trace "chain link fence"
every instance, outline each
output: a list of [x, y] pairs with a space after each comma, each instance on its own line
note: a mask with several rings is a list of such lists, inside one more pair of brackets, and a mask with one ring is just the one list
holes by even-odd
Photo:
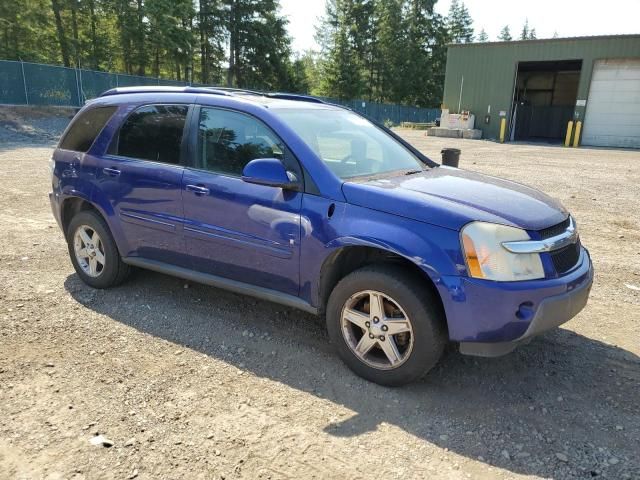
[[[130, 86], [186, 86], [191, 84], [187, 82], [151, 77], [120, 74], [17, 61], [0, 60], [0, 104], [23, 105], [50, 105], [80, 107], [89, 99], [97, 97], [103, 92], [112, 88]], [[425, 123], [434, 122], [440, 115], [440, 109], [418, 108], [393, 104], [387, 104], [357, 100], [342, 101], [330, 98], [321, 99], [348, 107], [380, 122], [390, 122], [394, 124], [405, 122]], [[193, 86], [205, 86], [193, 82]]]

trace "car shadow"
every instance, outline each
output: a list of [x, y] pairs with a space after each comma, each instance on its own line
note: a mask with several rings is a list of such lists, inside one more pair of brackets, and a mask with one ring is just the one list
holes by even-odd
[[[565, 329], [559, 329], [534, 340], [506, 357], [491, 359], [466, 357], [451, 351], [422, 381], [400, 388], [385, 388], [363, 380], [351, 373], [333, 353], [322, 320], [295, 310], [201, 285], [184, 286], [185, 281], [147, 271], [138, 272], [122, 287], [100, 291], [89, 288], [74, 274], [66, 278], [65, 287], [72, 297], [87, 308], [137, 330], [200, 352], [258, 376], [273, 380], [348, 408], [356, 414], [344, 421], [326, 422], [324, 433], [341, 437], [355, 437], [377, 429], [383, 423], [394, 425], [413, 435], [441, 448], [515, 473], [553, 478], [581, 477], [590, 478], [603, 474], [619, 479], [625, 471], [632, 477], [640, 472], [638, 460], [640, 358], [628, 351], [588, 338]], [[619, 462], [607, 463], [614, 456]]]

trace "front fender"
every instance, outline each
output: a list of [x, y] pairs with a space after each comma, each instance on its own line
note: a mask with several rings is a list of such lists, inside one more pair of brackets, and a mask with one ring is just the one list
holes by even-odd
[[[361, 235], [354, 235], [337, 238], [325, 245], [325, 248], [332, 252], [343, 247], [354, 246], [358, 246], [374, 248], [386, 251], [402, 257], [414, 263], [424, 271], [435, 281], [440, 278], [441, 274], [439, 270], [433, 265], [435, 260], [432, 245], [418, 238], [412, 232], [397, 228], [395, 233], [401, 234], [403, 239], [412, 242], [414, 247], [421, 247], [423, 254], [411, 256], [409, 250], [413, 251], [413, 249], [407, 246], [396, 243], [390, 240], [385, 241], [378, 238]], [[384, 228], [389, 228], [386, 224]], [[429, 253], [424, 250], [429, 250]]]
[[[441, 286], [444, 276], [456, 276], [465, 271], [464, 261], [462, 257], [457, 231], [349, 204], [338, 204], [329, 200], [317, 197], [305, 196], [303, 203], [304, 216], [310, 228], [303, 229], [301, 260], [301, 296], [316, 307], [320, 307], [320, 280], [323, 264], [339, 249], [350, 246], [362, 246], [380, 249], [400, 256], [412, 262], [425, 272], [437, 286]], [[329, 219], [324, 213], [332, 202], [336, 205], [334, 214]]]

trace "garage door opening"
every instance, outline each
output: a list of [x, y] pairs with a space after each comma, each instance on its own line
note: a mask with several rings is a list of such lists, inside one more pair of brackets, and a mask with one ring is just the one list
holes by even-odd
[[568, 121], [573, 119], [582, 64], [582, 60], [566, 60], [560, 61], [519, 62], [516, 78], [511, 123], [511, 140], [540, 141], [555, 143], [561, 142], [564, 138]]

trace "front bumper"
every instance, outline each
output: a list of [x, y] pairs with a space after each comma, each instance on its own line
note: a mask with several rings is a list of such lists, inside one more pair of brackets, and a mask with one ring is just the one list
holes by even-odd
[[587, 250], [582, 247], [579, 261], [572, 271], [559, 278], [521, 282], [494, 282], [463, 277], [454, 277], [442, 278], [446, 297], [442, 297], [448, 321], [450, 339], [460, 343], [460, 351], [464, 354], [483, 356], [498, 356], [508, 353], [534, 336], [563, 324], [579, 313], [586, 305], [593, 280], [593, 266]]

